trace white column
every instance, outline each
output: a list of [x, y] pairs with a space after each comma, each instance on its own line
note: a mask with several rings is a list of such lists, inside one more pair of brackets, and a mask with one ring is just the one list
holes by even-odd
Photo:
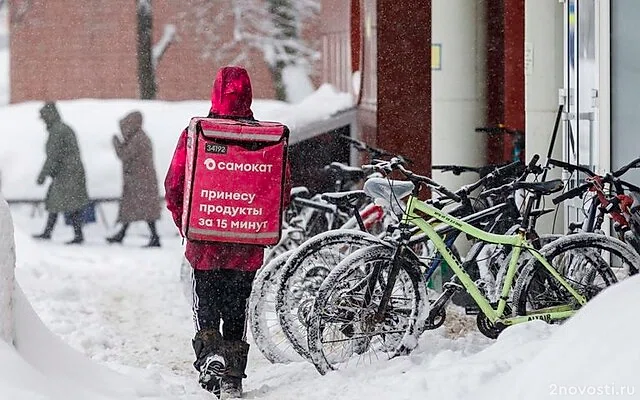
[[[432, 44], [441, 46], [441, 70], [432, 70], [432, 164], [453, 164], [473, 166], [481, 166], [485, 164], [486, 135], [474, 132], [474, 128], [484, 125], [485, 118], [486, 54], [486, 0], [432, 0]], [[461, 185], [475, 180], [479, 177], [474, 174], [467, 174], [457, 177], [449, 173], [443, 174], [434, 169], [433, 178], [455, 190]]]
[[[563, 31], [563, 4], [557, 0], [526, 0], [525, 5], [525, 105], [526, 159], [530, 159], [534, 153], [539, 154], [543, 163], [546, 159], [559, 103], [559, 89], [563, 87], [563, 64], [564, 60]], [[540, 219], [537, 228], [540, 233], [551, 233], [555, 213], [550, 213]], [[560, 125], [554, 148], [553, 158], [562, 159], [562, 148], [563, 136], [562, 125]], [[558, 233], [563, 232], [563, 210], [560, 206], [553, 230]], [[547, 179], [561, 178], [559, 170], [555, 169], [547, 175]], [[546, 199], [545, 207], [553, 207], [550, 199]]]

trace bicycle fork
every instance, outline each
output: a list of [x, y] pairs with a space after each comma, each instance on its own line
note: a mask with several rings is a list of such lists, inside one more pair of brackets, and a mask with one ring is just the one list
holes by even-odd
[[383, 287], [384, 282], [380, 275], [382, 267], [382, 263], [376, 263], [372, 272], [371, 277], [368, 282], [364, 300], [365, 302], [365, 307], [369, 306], [375, 289], [376, 282], [379, 281], [382, 291], [382, 296], [373, 319], [378, 323], [383, 322], [385, 318], [387, 307], [389, 303], [395, 283], [399, 273], [403, 250], [405, 249], [404, 245], [411, 235], [402, 230], [400, 245], [395, 248], [390, 271], [386, 280], [386, 285]]

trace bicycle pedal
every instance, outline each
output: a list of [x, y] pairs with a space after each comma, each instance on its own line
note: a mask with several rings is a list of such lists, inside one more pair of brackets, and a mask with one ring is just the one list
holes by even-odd
[[463, 308], [465, 308], [465, 314], [468, 315], [476, 315], [480, 314], [480, 308], [475, 305], [467, 305]]

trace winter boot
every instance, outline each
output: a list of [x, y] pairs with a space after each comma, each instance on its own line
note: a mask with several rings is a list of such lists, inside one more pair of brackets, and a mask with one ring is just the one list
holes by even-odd
[[49, 213], [46, 225], [44, 230], [42, 234], [36, 235], [31, 236], [36, 239], [48, 240], [51, 239], [52, 232], [56, 223], [58, 217], [58, 213]]
[[241, 378], [227, 376], [222, 379], [221, 384], [220, 395], [219, 397], [221, 400], [238, 399], [242, 398], [243, 391], [242, 386], [242, 378]]
[[121, 231], [116, 234], [110, 237], [107, 237], [106, 240], [109, 243], [118, 243], [118, 244], [122, 243], [123, 240], [125, 236], [123, 232]]
[[81, 244], [84, 242], [84, 238], [83, 233], [80, 227], [74, 226], [74, 238], [70, 241], [69, 241], [65, 243], [69, 245], [76, 244]]
[[152, 236], [148, 244], [144, 246], [144, 248], [159, 247], [161, 247], [160, 240], [158, 236]]
[[196, 360], [193, 365], [199, 373], [199, 383], [202, 388], [213, 393], [220, 398], [221, 378], [225, 374], [226, 362], [223, 353], [223, 340], [221, 335], [216, 329], [204, 329], [197, 332], [192, 342]]
[[81, 244], [85, 241], [84, 240], [83, 236], [75, 236], [71, 241], [67, 241], [66, 244], [68, 245], [77, 244]]
[[114, 235], [110, 237], [107, 237], [106, 240], [109, 243], [116, 243], [121, 244], [126, 234], [128, 227], [129, 227], [129, 223], [123, 223], [120, 231]]
[[82, 228], [81, 212], [76, 210], [71, 216], [74, 233], [74, 239], [70, 241], [66, 242], [66, 244], [80, 244], [84, 242], [84, 238]]
[[241, 398], [243, 393], [242, 384], [242, 379], [247, 377], [245, 373], [247, 362], [249, 348], [249, 344], [239, 340], [235, 341], [225, 341], [225, 359], [227, 363], [226, 373], [222, 379], [221, 385], [221, 394], [220, 399], [228, 399]]

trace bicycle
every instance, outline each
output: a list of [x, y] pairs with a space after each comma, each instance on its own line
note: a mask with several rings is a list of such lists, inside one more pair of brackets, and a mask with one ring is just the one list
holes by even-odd
[[[580, 185], [553, 199], [554, 205], [566, 200], [582, 196], [589, 192], [594, 193], [584, 219], [581, 223], [569, 223], [569, 233], [573, 233], [579, 230], [585, 232], [602, 232], [602, 227], [605, 215], [609, 215], [614, 222], [614, 230], [618, 239], [628, 243], [640, 254], [640, 224], [631, 209], [635, 199], [628, 195], [626, 191], [640, 192], [640, 187], [621, 179], [623, 175], [631, 169], [640, 167], [640, 159], [639, 157], [615, 171], [601, 175], [595, 173], [588, 168], [553, 159], [549, 159], [549, 164], [563, 169], [571, 173], [580, 172], [586, 175], [585, 182]], [[612, 190], [605, 190], [607, 183]], [[611, 191], [616, 193], [612, 196], [607, 192]], [[630, 271], [633, 275], [639, 271]]]
[[[357, 249], [374, 244], [381, 244], [380, 238], [363, 232], [342, 230], [318, 235], [309, 239], [290, 255], [284, 266], [277, 285], [276, 306], [280, 324], [291, 344], [302, 357], [309, 358], [307, 347], [307, 328], [310, 308], [322, 279], [314, 279], [310, 282], [309, 276], [317, 277], [321, 270], [323, 278], [343, 259]], [[476, 212], [475, 206], [477, 198], [472, 198], [470, 194], [477, 189], [498, 182], [502, 182], [508, 176], [521, 169], [520, 163], [513, 163], [494, 169], [492, 173], [487, 173], [478, 181], [460, 188], [456, 193], [460, 198], [460, 203], [449, 213], [459, 216], [469, 223], [477, 226], [483, 225], [491, 229], [501, 229], [505, 221], [515, 221], [520, 215], [518, 209], [510, 203], [505, 203]], [[421, 258], [427, 258], [434, 249], [430, 248], [422, 233], [413, 237], [409, 245]], [[457, 254], [454, 244], [460, 233], [447, 226], [438, 227], [439, 234], [444, 235], [446, 244]], [[426, 273], [431, 277], [442, 264], [442, 258], [435, 258]], [[378, 187], [388, 191], [390, 183], [382, 178], [369, 178], [380, 182]], [[443, 208], [450, 205], [448, 201], [430, 200], [434, 207]], [[392, 183], [397, 187], [405, 185], [407, 195], [414, 187], [408, 182]], [[475, 258], [483, 248], [477, 246], [471, 258]], [[397, 212], [401, 217], [402, 207], [395, 207]], [[473, 263], [467, 263], [466, 268], [473, 268]]]
[[[428, 177], [418, 175], [408, 170], [397, 160], [378, 163], [375, 167], [382, 172], [400, 171], [411, 183], [413, 187], [396, 236], [387, 239], [387, 243], [358, 250], [343, 260], [334, 268], [323, 282], [314, 301], [308, 331], [308, 348], [311, 359], [321, 375], [350, 360], [353, 355], [372, 359], [371, 351], [381, 350], [393, 357], [407, 354], [417, 346], [418, 339], [424, 330], [426, 320], [433, 316], [427, 300], [423, 271], [426, 267], [407, 245], [411, 238], [411, 227], [416, 226], [425, 234], [456, 275], [447, 285], [447, 289], [434, 304], [434, 313], [438, 314], [453, 292], [464, 289], [471, 295], [480, 310], [477, 319], [478, 329], [488, 337], [497, 337], [505, 327], [534, 320], [560, 321], [570, 317], [591, 298], [617, 280], [607, 263], [593, 252], [582, 250], [597, 248], [611, 252], [630, 265], [640, 265], [640, 257], [614, 238], [588, 233], [567, 236], [537, 250], [527, 238], [526, 223], [531, 206], [526, 207], [521, 228], [513, 235], [488, 233], [418, 199], [421, 184], [436, 190], [446, 197], [459, 202], [459, 197]], [[485, 242], [512, 246], [512, 251], [506, 276], [498, 302], [493, 304], [468, 276], [460, 262], [431, 224], [425, 220], [425, 215]], [[546, 182], [518, 182], [517, 187], [542, 195], [556, 193], [564, 187], [559, 179]], [[508, 302], [520, 255], [524, 251], [532, 257], [522, 269], [515, 284], [513, 310]], [[343, 343], [350, 340], [353, 344], [340, 355], [334, 355], [329, 347], [333, 343]], [[377, 197], [378, 201], [395, 202], [400, 197], [392, 188], [384, 197]], [[370, 180], [365, 183], [365, 192], [380, 193], [379, 188], [373, 188]], [[552, 264], [557, 257], [559, 261], [568, 263], [555, 268]], [[335, 341], [325, 340], [325, 336], [336, 336]]]
[[[254, 281], [250, 297], [248, 314], [251, 331], [257, 346], [266, 358], [273, 363], [286, 363], [300, 359], [299, 355], [305, 356], [290, 341], [291, 333], [278, 322], [275, 296], [286, 262], [296, 249], [290, 249], [274, 257], [260, 269]], [[332, 206], [344, 216], [352, 215], [339, 227], [324, 233], [330, 235], [335, 232], [343, 232], [351, 229], [357, 232], [375, 232], [380, 230], [377, 226], [385, 223], [385, 212], [382, 207], [369, 202], [365, 207], [361, 208], [361, 204], [366, 203], [367, 196], [362, 190], [336, 193], [326, 193], [319, 196], [324, 201], [321, 205]], [[324, 278], [328, 272], [318, 267], [314, 272], [307, 274], [304, 291]], [[346, 219], [342, 216], [341, 221]]]

